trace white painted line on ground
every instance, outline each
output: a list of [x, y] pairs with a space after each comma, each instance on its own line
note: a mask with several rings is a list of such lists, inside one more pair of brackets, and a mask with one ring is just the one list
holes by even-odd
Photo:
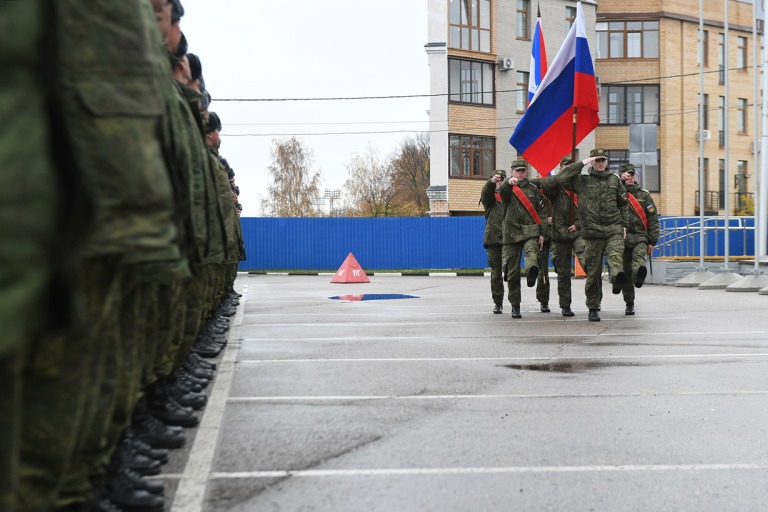
[[[622, 332], [578, 334], [518, 334], [508, 333], [491, 336], [485, 336], [481, 339], [491, 339], [542, 338], [546, 339], [559, 338], [567, 339], [578, 338], [613, 338], [663, 336], [695, 336], [695, 340], [704, 342], [711, 341], [719, 341], [718, 339], [710, 340], [700, 338], [709, 335], [738, 335], [743, 336], [754, 335], [759, 337], [755, 339], [744, 339], [739, 341], [759, 341], [766, 342], [765, 337], [768, 331], [721, 332], [704, 331], [700, 332], [662, 333], [655, 332], [635, 333]], [[345, 336], [313, 337], [303, 337], [299, 338], [293, 337], [279, 338], [280, 341], [377, 341], [402, 340], [418, 340], [423, 339], [434, 340], [439, 338], [432, 336]], [[264, 338], [243, 338], [242, 342], [273, 342], [277, 340], [274, 336]], [[463, 336], [440, 336], [441, 340], [452, 339], [460, 340], [465, 339], [478, 339], [472, 336], [467, 335]], [[258, 328], [267, 326], [258, 324]]]
[[297, 396], [231, 397], [227, 402], [236, 403], [282, 402], [303, 401], [368, 401], [391, 400], [454, 400], [458, 399], [469, 400], [524, 399], [597, 398], [612, 398], [694, 396], [759, 396], [768, 395], [768, 390], [751, 390], [737, 391], [721, 391], [701, 392], [693, 391], [646, 393], [594, 393], [572, 394], [515, 394], [493, 395], [407, 395], [399, 396], [393, 395], [389, 396], [379, 395], [357, 396]]
[[232, 379], [236, 359], [239, 334], [249, 287], [244, 285], [237, 313], [231, 323], [228, 339], [221, 361], [218, 363], [212, 390], [202, 417], [185, 467], [174, 495], [171, 512], [203, 512], [206, 488], [211, 475], [214, 456]]
[[571, 466], [528, 466], [494, 467], [438, 468], [367, 469], [291, 470], [215, 473], [211, 477], [218, 479], [245, 479], [303, 477], [319, 477], [412, 476], [428, 476], [485, 474], [564, 473], [599, 472], [650, 472], [663, 471], [667, 472], [684, 471], [731, 471], [735, 470], [762, 471], [768, 470], [768, 464], [724, 464], [670, 464], [648, 465], [593, 465]]
[[768, 352], [758, 353], [718, 353], [696, 354], [675, 354], [627, 355], [585, 356], [531, 357], [483, 357], [463, 358], [459, 357], [447, 358], [351, 358], [345, 359], [341, 358], [329, 359], [279, 359], [247, 360], [239, 361], [238, 364], [294, 363], [349, 363], [382, 362], [471, 362], [502, 361], [506, 362], [519, 361], [544, 361], [552, 364], [586, 360], [590, 361], [609, 360], [656, 359], [713, 358], [768, 357]]

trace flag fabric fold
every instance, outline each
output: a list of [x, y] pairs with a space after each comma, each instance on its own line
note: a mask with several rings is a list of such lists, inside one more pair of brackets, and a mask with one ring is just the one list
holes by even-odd
[[[509, 141], [518, 151], [543, 177], [557, 167], [562, 156], [571, 152], [573, 147], [583, 140], [599, 123], [599, 107], [594, 69], [587, 39], [581, 2], [577, 2], [576, 18], [555, 58], [538, 87], [526, 111], [513, 131]], [[576, 124], [574, 141], [574, 123]]]
[[538, 16], [533, 35], [533, 40], [531, 56], [528, 92], [528, 103], [530, 104], [535, 94], [547, 71], [547, 65], [546, 52], [543, 33], [541, 23], [541, 17]]

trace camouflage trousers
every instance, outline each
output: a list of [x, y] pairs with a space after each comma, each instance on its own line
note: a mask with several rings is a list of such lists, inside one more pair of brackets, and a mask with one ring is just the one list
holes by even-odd
[[146, 323], [144, 309], [156, 287], [140, 280], [140, 270], [133, 266], [124, 267], [116, 329], [119, 334], [102, 359], [102, 375], [96, 386], [92, 389], [77, 451], [69, 467], [58, 501], [59, 506], [86, 502], [92, 499], [94, 491], [103, 483], [110, 458], [129, 422], [139, 396], [143, 369], [141, 355], [145, 353], [144, 332]]
[[573, 255], [579, 258], [580, 262], [584, 261], [584, 256], [585, 244], [582, 236], [570, 241], [553, 242], [554, 251], [553, 262], [557, 273], [559, 306], [562, 308], [570, 307], [572, 302], [571, 285], [571, 281], [573, 265]]
[[84, 315], [89, 321], [86, 332], [56, 333], [46, 336], [30, 350], [23, 381], [23, 426], [21, 452], [21, 477], [18, 494], [20, 510], [52, 510], [57, 501], [57, 496], [78, 455], [85, 449], [88, 434], [98, 420], [105, 360], [119, 348], [119, 308], [121, 281], [120, 265], [114, 257], [95, 257], [84, 261], [81, 281]]
[[638, 270], [641, 266], [645, 267], [647, 264], [646, 258], [649, 245], [645, 242], [640, 242], [632, 247], [624, 247], [624, 271], [627, 276], [627, 280], [623, 286], [622, 292], [625, 303], [629, 304], [634, 303], [635, 295], [635, 289], [634, 282], [637, 277]]
[[610, 279], [613, 279], [618, 273], [623, 271], [623, 262], [624, 240], [622, 235], [616, 234], [604, 239], [585, 239], [585, 254], [584, 269], [587, 276], [585, 285], [586, 303], [588, 309], [595, 310], [600, 308], [602, 296], [602, 263], [604, 255], [608, 263]]
[[22, 424], [21, 420], [22, 398], [21, 394], [23, 353], [20, 351], [6, 354], [0, 357], [0, 387], [3, 391], [0, 400], [0, 432], [4, 432], [0, 440], [0, 510], [16, 510], [15, 490], [18, 484], [19, 468], [19, 450]]
[[495, 305], [502, 305], [504, 298], [504, 284], [502, 268], [502, 246], [498, 245], [486, 247], [488, 264], [491, 271], [490, 273], [491, 289], [492, 299]]
[[202, 265], [195, 269], [194, 275], [186, 283], [184, 295], [185, 307], [185, 311], [182, 335], [180, 343], [174, 359], [174, 368], [180, 366], [189, 354], [192, 346], [200, 333], [206, 296], [206, 282], [205, 267]]
[[521, 259], [524, 259], [523, 263], [526, 273], [533, 267], [539, 265], [539, 255], [538, 238], [531, 238], [524, 241], [503, 246], [503, 257], [507, 273], [508, 295], [508, 300], [512, 306], [519, 306], [521, 301]]

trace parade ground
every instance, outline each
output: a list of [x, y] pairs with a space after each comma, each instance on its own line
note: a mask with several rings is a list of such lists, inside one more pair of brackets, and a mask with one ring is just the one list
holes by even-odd
[[166, 508], [175, 512], [346, 511], [765, 511], [768, 494], [768, 295], [647, 284], [637, 291], [635, 316], [625, 316], [623, 300], [605, 283], [600, 323], [587, 321], [583, 279], [573, 280], [574, 318], [561, 317], [553, 274], [550, 313], [540, 313], [533, 289], [523, 287], [522, 319], [511, 319], [507, 302], [502, 315], [493, 315], [488, 276], [370, 276], [371, 283], [331, 284], [331, 276], [239, 275], [235, 288], [243, 294], [226, 349], [215, 361], [219, 366], [198, 428], [187, 430], [187, 446], [174, 452], [161, 477], [167, 484]]

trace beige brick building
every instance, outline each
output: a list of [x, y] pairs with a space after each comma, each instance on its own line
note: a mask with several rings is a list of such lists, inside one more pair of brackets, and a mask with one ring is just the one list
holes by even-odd
[[[641, 185], [652, 192], [662, 215], [693, 215], [698, 213], [699, 113], [698, 0], [666, 0], [642, 1], [602, 0], [598, 2], [581, 2], [600, 91], [601, 124], [579, 147], [579, 155], [598, 145], [609, 150], [613, 169], [630, 160], [641, 169]], [[428, 0], [430, 15], [428, 50], [432, 93], [430, 121], [432, 159], [431, 164], [430, 210], [432, 215], [477, 215], [483, 213], [478, 201], [481, 186], [496, 167], [507, 169], [517, 153], [507, 140], [524, 111], [536, 4], [530, 0]], [[706, 50], [704, 57], [704, 132], [705, 144], [704, 165], [706, 177], [705, 213], [724, 213], [727, 183], [730, 214], [746, 204], [753, 193], [756, 159], [751, 149], [755, 140], [752, 4], [739, 0], [730, 0], [727, 60], [723, 0], [705, 0], [704, 24]], [[539, 0], [548, 61], [552, 61], [574, 18], [577, 2], [563, 0]], [[725, 141], [730, 149], [726, 166]], [[728, 78], [728, 98], [725, 92], [725, 74]]]

